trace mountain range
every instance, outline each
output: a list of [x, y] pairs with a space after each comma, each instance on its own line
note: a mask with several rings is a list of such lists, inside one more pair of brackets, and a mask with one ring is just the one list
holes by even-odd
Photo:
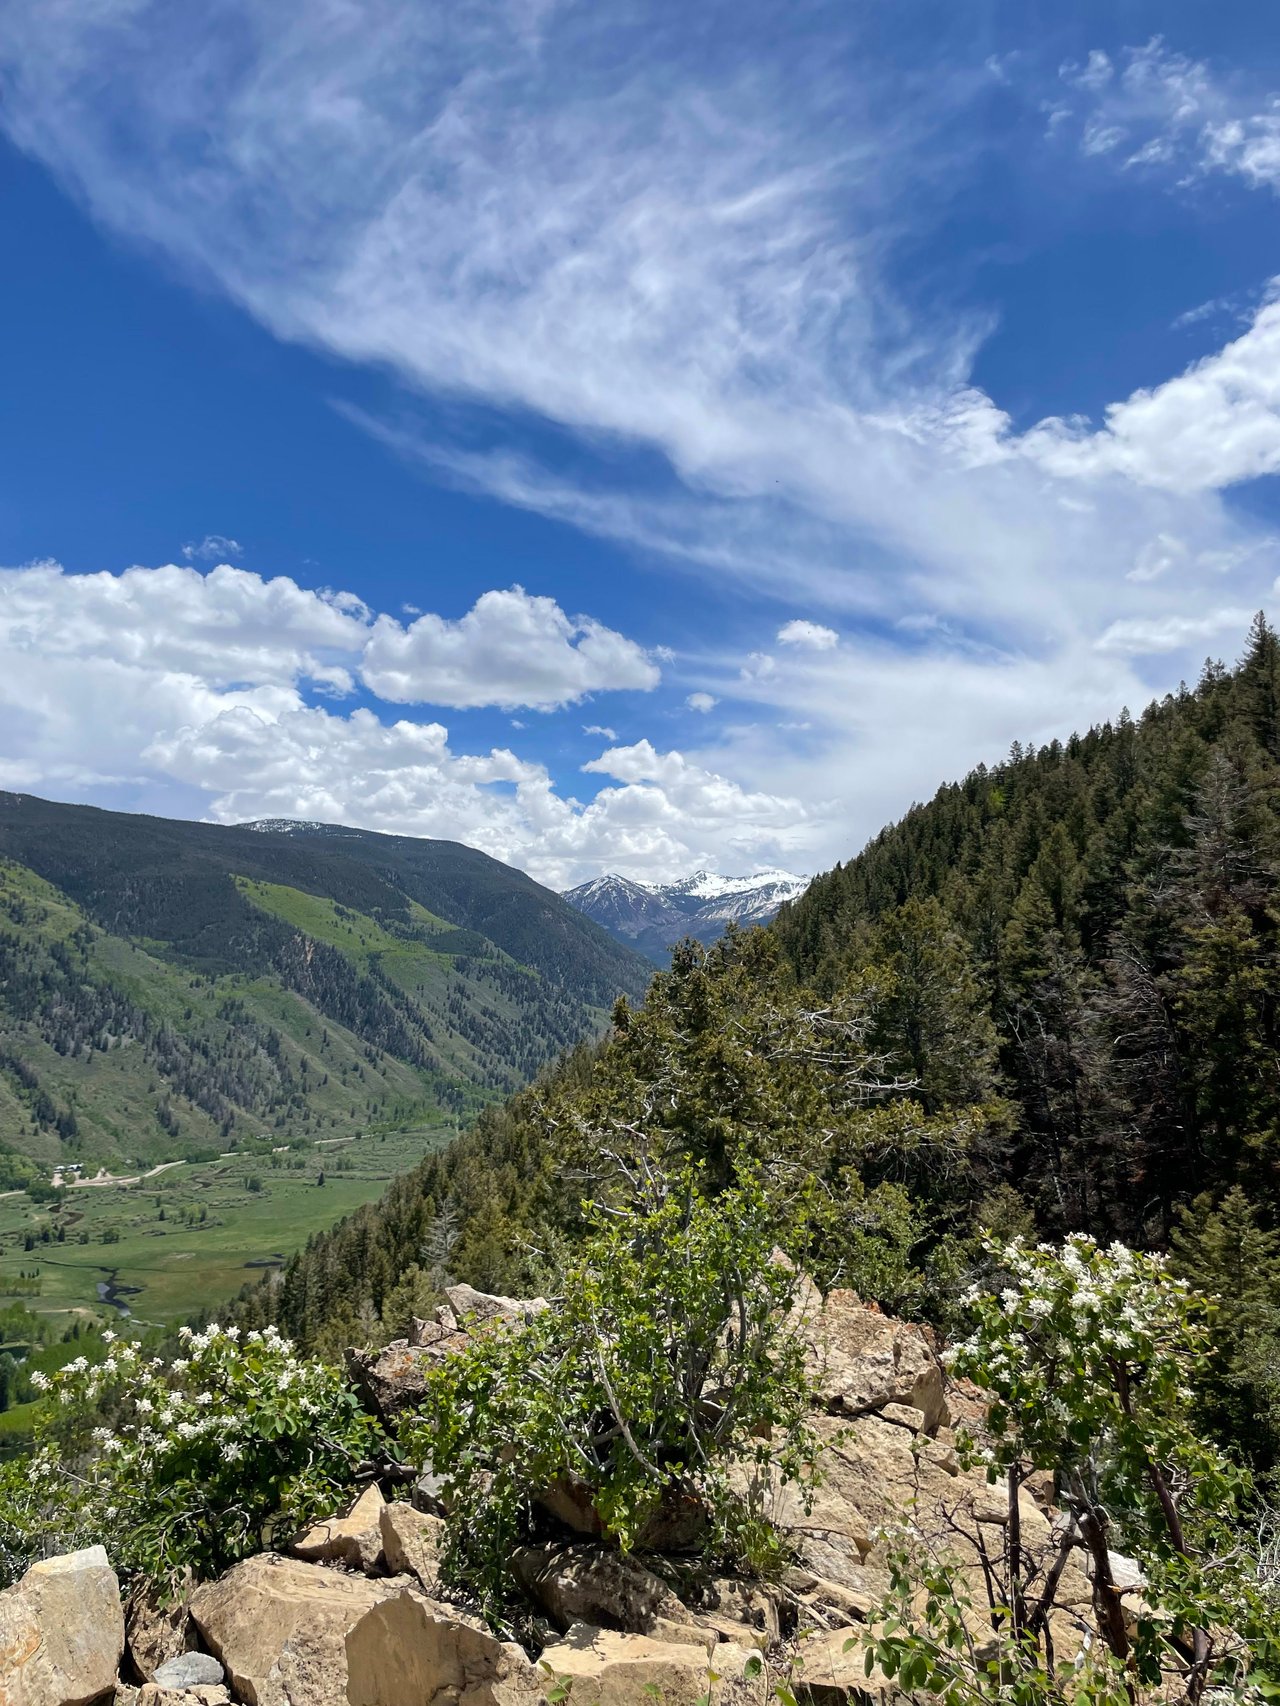
[[148, 1163], [218, 1154], [230, 1144], [349, 1134], [370, 1124], [457, 1119], [520, 1086], [560, 1050], [601, 1029], [618, 994], [642, 995], [651, 969], [643, 959], [524, 874], [461, 844], [284, 820], [230, 827], [118, 813], [0, 792], [0, 1189], [22, 1169]]
[[658, 965], [667, 964], [673, 944], [689, 935], [708, 945], [720, 937], [728, 924], [751, 925], [769, 922], [785, 902], [795, 899], [807, 889], [810, 879], [779, 870], [768, 870], [740, 878], [727, 878], [705, 871], [665, 884], [644, 884], [617, 874], [606, 874], [566, 891], [564, 898], [626, 945], [634, 946]]

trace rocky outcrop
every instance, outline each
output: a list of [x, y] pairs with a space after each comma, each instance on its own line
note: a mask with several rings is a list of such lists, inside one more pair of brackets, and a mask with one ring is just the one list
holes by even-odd
[[35, 1563], [15, 1586], [0, 1594], [0, 1706], [88, 1706], [113, 1692], [124, 1648], [125, 1632], [119, 1585], [103, 1547], [97, 1546]]
[[[893, 1693], [892, 1684], [866, 1670], [860, 1635], [889, 1590], [889, 1534], [908, 1517], [916, 1540], [956, 1556], [973, 1590], [976, 1638], [983, 1636], [987, 1562], [1001, 1555], [1009, 1520], [1007, 1492], [959, 1463], [940, 1363], [926, 1333], [867, 1308], [849, 1291], [823, 1296], [801, 1275], [792, 1325], [804, 1344], [816, 1394], [813, 1426], [822, 1445], [820, 1481], [805, 1495], [768, 1466], [744, 1468], [741, 1480], [781, 1531], [791, 1562], [769, 1584], [710, 1577], [695, 1550], [706, 1515], [693, 1500], [671, 1498], [627, 1557], [605, 1541], [591, 1486], [566, 1478], [534, 1493], [540, 1541], [514, 1550], [511, 1571], [525, 1595], [528, 1650], [497, 1638], [475, 1615], [446, 1601], [441, 1584], [443, 1487], [427, 1465], [414, 1483], [412, 1501], [388, 1503], [373, 1484], [346, 1510], [315, 1524], [282, 1554], [252, 1557], [170, 1606], [141, 1591], [129, 1599], [127, 1672], [138, 1687], [119, 1686], [114, 1706], [542, 1706], [569, 1690], [571, 1706], [697, 1706], [711, 1683], [715, 1706], [763, 1706], [778, 1679], [810, 1706], [842, 1706]], [[88, 1706], [111, 1693], [125, 1637], [116, 1580], [99, 1548], [39, 1565], [0, 1599], [0, 1706]], [[372, 1406], [389, 1418], [421, 1392], [425, 1369], [481, 1332], [514, 1331], [547, 1306], [451, 1287], [432, 1320], [415, 1322], [410, 1340], [355, 1360]], [[1044, 1475], [1032, 1475], [1018, 1498], [1022, 1544], [1040, 1573], [1069, 1539]], [[1079, 1550], [1063, 1566], [1051, 1627], [1056, 1652], [1068, 1660], [1078, 1650], [1090, 1621], [1091, 1591]], [[977, 1398], [966, 1390], [957, 1401], [965, 1416], [979, 1416]], [[1143, 1583], [1124, 1578], [1134, 1607]]]
[[500, 1641], [481, 1624], [406, 1587], [380, 1603], [350, 1628], [345, 1639], [346, 1699], [350, 1706], [509, 1706], [543, 1706], [544, 1696], [538, 1672], [521, 1647]]
[[870, 1309], [850, 1290], [833, 1290], [814, 1307], [805, 1308], [800, 1329], [806, 1345], [808, 1369], [819, 1400], [828, 1411], [849, 1415], [884, 1410], [889, 1406], [907, 1406], [923, 1415], [923, 1430], [930, 1434], [949, 1422], [941, 1364], [923, 1330]]
[[261, 1554], [238, 1564], [221, 1579], [200, 1588], [193, 1597], [190, 1611], [205, 1645], [224, 1666], [234, 1697], [248, 1706], [347, 1706], [347, 1674], [345, 1640], [349, 1629], [386, 1597], [399, 1591], [399, 1581], [371, 1579], [272, 1554]]
[[553, 1545], [521, 1547], [513, 1556], [512, 1568], [518, 1582], [563, 1632], [578, 1622], [633, 1633], [651, 1633], [660, 1623], [694, 1625], [693, 1616], [669, 1586], [633, 1557], [604, 1546]]
[[380, 1517], [385, 1502], [378, 1487], [371, 1484], [343, 1514], [318, 1522], [291, 1543], [289, 1549], [294, 1555], [308, 1561], [339, 1562], [375, 1574], [383, 1563], [383, 1547]]
[[352, 1349], [347, 1354], [347, 1368], [369, 1407], [388, 1425], [420, 1403], [426, 1392], [426, 1372], [434, 1363], [466, 1346], [472, 1332], [516, 1327], [549, 1307], [546, 1299], [520, 1300], [477, 1291], [468, 1285], [456, 1285], [445, 1288], [445, 1302], [437, 1306], [432, 1319], [414, 1318], [408, 1338], [394, 1341], [377, 1353]]
[[437, 1592], [439, 1564], [444, 1535], [444, 1523], [439, 1517], [421, 1512], [402, 1501], [383, 1505], [379, 1518], [382, 1549], [387, 1569], [394, 1575], [411, 1575], [429, 1596]]

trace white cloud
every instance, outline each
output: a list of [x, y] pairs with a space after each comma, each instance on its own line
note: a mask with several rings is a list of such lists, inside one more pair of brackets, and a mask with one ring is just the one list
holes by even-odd
[[685, 703], [688, 708], [696, 712], [704, 714], [709, 713], [719, 702], [716, 696], [704, 691], [695, 691], [687, 696]]
[[1191, 643], [1230, 636], [1237, 640], [1247, 629], [1252, 613], [1240, 608], [1222, 608], [1198, 617], [1179, 615], [1158, 616], [1114, 623], [1097, 641], [1098, 650], [1143, 655], [1182, 650]]
[[1191, 365], [1179, 376], [1107, 407], [1105, 425], [1096, 431], [1077, 421], [1047, 420], [1018, 441], [1017, 448], [1051, 473], [1075, 480], [1117, 473], [1139, 483], [1179, 492], [1213, 490], [1280, 471], [1280, 300], [1270, 300], [1258, 310], [1247, 332], [1223, 349]]
[[739, 671], [739, 678], [743, 683], [748, 683], [765, 680], [777, 673], [776, 659], [771, 655], [760, 651], [752, 651]]
[[216, 534], [207, 535], [198, 543], [189, 543], [182, 548], [182, 554], [188, 562], [201, 561], [224, 563], [243, 555], [243, 548], [239, 542], [232, 538]]
[[426, 703], [461, 708], [489, 705], [549, 709], [577, 702], [594, 691], [624, 689], [649, 690], [657, 685], [661, 673], [641, 647], [589, 617], [568, 618], [553, 599], [529, 595], [518, 585], [506, 591], [487, 591], [461, 620], [451, 621], [434, 614], [422, 614], [406, 628], [385, 614], [375, 621], [362, 660], [363, 682], [383, 699], [398, 703]]
[[830, 650], [839, 644], [839, 635], [831, 628], [803, 619], [793, 619], [782, 626], [775, 635], [780, 644], [812, 650]]
[[[399, 719], [363, 705], [347, 712], [308, 701], [318, 693], [349, 693], [360, 674], [381, 678], [385, 657], [370, 672], [361, 663], [387, 632], [358, 599], [222, 566], [205, 575], [187, 567], [133, 568], [121, 574], [68, 575], [54, 563], [0, 571], [0, 717], [6, 732], [0, 786], [108, 802], [123, 798], [228, 822], [264, 816], [297, 816], [466, 841], [554, 883], [569, 883], [608, 865], [638, 875], [676, 876], [703, 864], [784, 861], [808, 817], [805, 807], [748, 790], [678, 754], [658, 754], [649, 744], [615, 749], [587, 769], [604, 779], [586, 802], [559, 793], [545, 766], [502, 748], [476, 753], [458, 752], [441, 723]], [[446, 623], [429, 637], [441, 654], [414, 663], [435, 670], [444, 690], [456, 695], [460, 656], [488, 683], [486, 703], [518, 691], [539, 704], [550, 697], [547, 655], [572, 674], [571, 698], [583, 683], [578, 647], [596, 642], [613, 674], [637, 666], [623, 639], [585, 620], [571, 625], [549, 601], [502, 593], [477, 603], [479, 632], [458, 637]], [[505, 642], [513, 624], [544, 662], [514, 682]]]
[[[425, 746], [417, 724], [347, 718], [305, 700], [361, 679], [405, 702], [567, 704], [596, 689], [611, 658], [636, 686], [654, 664], [623, 638], [560, 613], [515, 612], [538, 636], [532, 663], [498, 647], [491, 680], [467, 678], [488, 615], [381, 622], [366, 661], [371, 616], [307, 593], [283, 602], [282, 661], [253, 594], [241, 637], [197, 616], [175, 637], [143, 611], [123, 626], [139, 661], [54, 652], [56, 683], [26, 675], [5, 716], [10, 762], [48, 775], [86, 740], [86, 773], [134, 776], [166, 755], [194, 790], [219, 775], [218, 814], [258, 815], [290, 792], [259, 721], [299, 755], [294, 807], [397, 828], [443, 822], [504, 856], [582, 870], [595, 857], [637, 874], [665, 875], [734, 851], [736, 834], [781, 863], [793, 828], [803, 869], [846, 854], [882, 820], [1019, 732], [1061, 733], [1157, 686], [1130, 660], [1141, 647], [1174, 672], [1190, 654], [1160, 652], [1173, 621], [1193, 646], [1211, 576], [1213, 609], [1256, 608], [1270, 588], [1257, 521], [1221, 491], [1276, 466], [1276, 333], [1269, 304], [1225, 351], [1115, 402], [1099, 427], [1053, 418], [1022, 434], [971, 374], [995, 312], [943, 300], [912, 310], [894, 290], [895, 266], [974, 155], [955, 123], [971, 83], [817, 70], [798, 36], [746, 76], [732, 54], [671, 55], [641, 7], [610, 16], [607, 53], [591, 9], [498, 3], [440, 9], [398, 0], [220, 0], [175, 12], [151, 0], [0, 1], [0, 122], [114, 230], [158, 247], [205, 286], [219, 288], [279, 335], [389, 370], [412, 393], [480, 403], [504, 424], [503, 443], [486, 454], [421, 442], [408, 403], [394, 425], [360, 420], [443, 476], [712, 577], [726, 577], [833, 621], [846, 636], [836, 652], [791, 645], [783, 668], [767, 651], [698, 672], [709, 695], [757, 702], [760, 723], [727, 728], [660, 779], [608, 777], [587, 806], [561, 798], [536, 767], [486, 781], [475, 767], [508, 763]], [[1075, 68], [1055, 135], [1127, 133], [1105, 158], [1204, 172], [1266, 184], [1267, 102], [1212, 99], [1204, 68], [1151, 51]], [[724, 781], [734, 812], [681, 822], [691, 772]], [[526, 423], [553, 423], [573, 445], [559, 470], [537, 464]], [[137, 734], [120, 737], [84, 707], [89, 687]], [[799, 801], [809, 815], [784, 826], [754, 796]], [[900, 638], [882, 650], [856, 640], [859, 624]], [[635, 449], [645, 458], [641, 485], [618, 473]]]
[[[1194, 60], [1171, 49], [1157, 36], [1142, 46], [1126, 48], [1117, 65], [1103, 51], [1093, 50], [1085, 66], [1062, 66], [1063, 81], [1084, 95], [1079, 144], [1086, 156], [1113, 153], [1126, 142], [1123, 164], [1130, 168], [1173, 167], [1177, 184], [1215, 172], [1238, 177], [1250, 186], [1280, 190], [1280, 97], [1267, 91], [1251, 90], [1241, 74], [1224, 80], [1204, 61]], [[1050, 130], [1061, 131], [1060, 117]]]
[[583, 734], [590, 736], [596, 736], [615, 743], [618, 737], [615, 730], [605, 725], [593, 724], [583, 726]]

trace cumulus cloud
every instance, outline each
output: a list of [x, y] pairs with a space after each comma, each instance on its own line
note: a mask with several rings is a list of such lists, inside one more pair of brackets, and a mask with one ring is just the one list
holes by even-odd
[[618, 738], [615, 730], [605, 725], [592, 724], [583, 726], [583, 734], [590, 736], [597, 736], [614, 743]]
[[[420, 700], [437, 692], [473, 703], [499, 703], [511, 695], [542, 706], [617, 682], [628, 668], [639, 685], [651, 684], [640, 654], [619, 636], [584, 618], [571, 623], [551, 602], [513, 591], [477, 601], [472, 631], [436, 618], [424, 648], [407, 657], [414, 631], [401, 629], [394, 669], [386, 654], [387, 630], [359, 599], [223, 566], [206, 574], [180, 566], [75, 576], [49, 563], [0, 571], [0, 715], [6, 731], [0, 786], [102, 801], [141, 800], [228, 822], [266, 816], [297, 816], [464, 841], [564, 885], [607, 865], [639, 875], [676, 876], [702, 863], [781, 860], [794, 844], [804, 809], [741, 788], [679, 754], [659, 754], [645, 742], [589, 767], [603, 781], [586, 802], [559, 792], [546, 766], [504, 748], [460, 752], [439, 721], [413, 721], [364, 704], [345, 712], [315, 697], [348, 696], [372, 677]], [[515, 678], [509, 643], [514, 632], [540, 659]], [[465, 693], [458, 683], [464, 667], [477, 673]], [[582, 673], [607, 666], [611, 682]], [[555, 689], [552, 663], [568, 674]]]
[[704, 714], [709, 713], [719, 702], [715, 696], [705, 691], [698, 690], [688, 695], [685, 702], [687, 707], [696, 712]]
[[594, 691], [626, 689], [649, 690], [657, 685], [661, 672], [641, 647], [589, 617], [569, 618], [551, 598], [531, 596], [517, 585], [509, 590], [485, 592], [465, 616], [454, 622], [433, 614], [422, 614], [406, 628], [389, 615], [377, 617], [363, 655], [361, 671], [365, 684], [383, 699], [398, 703], [426, 703], [461, 708], [489, 705], [550, 709], [577, 702]]
[[182, 555], [188, 561], [228, 562], [233, 558], [239, 558], [243, 553], [243, 548], [239, 542], [232, 538], [217, 534], [206, 535], [199, 543], [189, 543], [183, 546]]
[[1280, 299], [1263, 304], [1244, 335], [1159, 386], [1139, 391], [1107, 408], [1105, 424], [1097, 431], [1078, 421], [1046, 420], [1020, 441], [1018, 448], [1050, 472], [1073, 480], [1118, 473], [1134, 481], [1176, 492], [1213, 490], [1280, 471]]
[[835, 630], [808, 620], [794, 618], [779, 629], [776, 638], [780, 644], [814, 650], [830, 650], [839, 643], [839, 637]]

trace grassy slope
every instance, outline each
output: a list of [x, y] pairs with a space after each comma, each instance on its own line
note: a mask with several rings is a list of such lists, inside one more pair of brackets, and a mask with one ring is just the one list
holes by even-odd
[[[23, 906], [23, 935], [36, 952], [88, 928], [92, 935], [88, 958], [93, 972], [156, 1018], [220, 1047], [232, 1030], [219, 1011], [230, 994], [243, 1002], [250, 1016], [282, 1033], [286, 1058], [295, 1070], [307, 1063], [309, 1120], [279, 1126], [266, 1118], [247, 1122], [250, 1135], [348, 1135], [368, 1124], [370, 1101], [429, 1113], [429, 1088], [418, 1071], [381, 1053], [372, 1062], [364, 1043], [341, 1026], [320, 1017], [306, 1001], [269, 978], [209, 977], [186, 971], [143, 947], [92, 929], [77, 906], [28, 869], [0, 865], [0, 906]], [[130, 1045], [77, 1058], [57, 1054], [31, 1021], [8, 1022], [0, 1011], [0, 1045], [32, 1067], [56, 1101], [73, 1106], [81, 1132], [73, 1148], [35, 1123], [15, 1083], [0, 1073], [0, 1138], [47, 1164], [77, 1159], [92, 1171], [159, 1162], [225, 1147], [216, 1122], [180, 1095], [169, 1094], [180, 1124], [177, 1139], [158, 1123], [155, 1111], [167, 1088], [138, 1045]]]

